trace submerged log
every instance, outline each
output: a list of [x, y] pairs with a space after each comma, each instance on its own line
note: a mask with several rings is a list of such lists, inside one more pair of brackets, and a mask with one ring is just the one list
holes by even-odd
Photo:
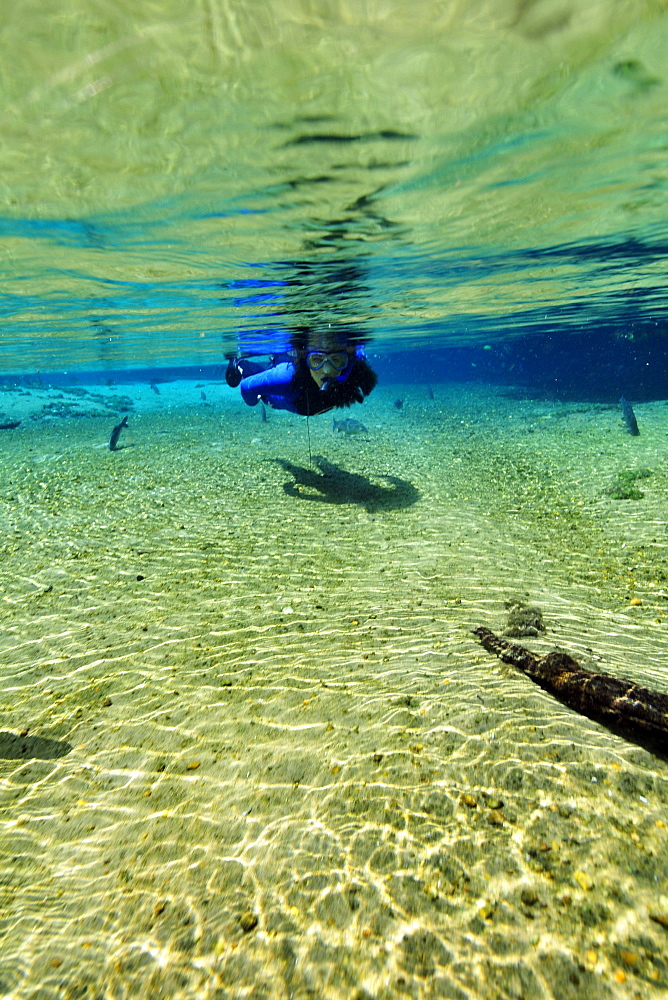
[[606, 724], [623, 728], [631, 734], [646, 734], [658, 739], [663, 747], [668, 747], [668, 695], [641, 686], [629, 680], [589, 671], [583, 668], [568, 654], [554, 651], [541, 658], [520, 645], [509, 643], [481, 625], [472, 631], [487, 650], [495, 654], [504, 662], [516, 667], [566, 705], [582, 714]]

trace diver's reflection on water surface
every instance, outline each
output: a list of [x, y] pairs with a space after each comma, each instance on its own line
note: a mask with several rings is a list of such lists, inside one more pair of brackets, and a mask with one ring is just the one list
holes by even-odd
[[[392, 227], [391, 221], [378, 218], [364, 197], [349, 208], [344, 217], [330, 220], [312, 219], [303, 245], [304, 256], [295, 260], [274, 262], [268, 266], [270, 273], [263, 279], [248, 279], [248, 295], [238, 301], [247, 311], [240, 324], [236, 350], [229, 350], [226, 380], [229, 386], [240, 387], [242, 398], [251, 407], [261, 401], [275, 408], [311, 416], [363, 402], [377, 384], [377, 375], [366, 360], [365, 346], [371, 339], [366, 329], [374, 314], [368, 271], [372, 235], [383, 222], [382, 232]], [[266, 318], [266, 328], [258, 327], [258, 316]]]

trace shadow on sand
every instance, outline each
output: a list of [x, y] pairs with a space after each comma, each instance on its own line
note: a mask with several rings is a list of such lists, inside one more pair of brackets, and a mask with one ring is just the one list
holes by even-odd
[[37, 736], [23, 736], [4, 731], [0, 735], [0, 759], [13, 760], [26, 760], [33, 759], [50, 760], [64, 756], [72, 750], [72, 745], [64, 741], [59, 741]]
[[362, 506], [369, 512], [406, 508], [415, 503], [420, 497], [419, 491], [409, 482], [394, 476], [382, 476], [376, 477], [384, 481], [383, 485], [376, 485], [363, 475], [349, 472], [330, 462], [321, 456], [315, 456], [314, 460], [317, 470], [304, 468], [281, 459], [274, 460], [294, 477], [294, 481], [285, 483], [283, 487], [286, 494], [305, 500], [333, 504], [356, 504]]

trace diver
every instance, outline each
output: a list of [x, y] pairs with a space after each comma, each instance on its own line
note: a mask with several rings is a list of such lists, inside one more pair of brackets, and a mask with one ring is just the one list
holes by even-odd
[[247, 405], [253, 406], [261, 401], [274, 408], [287, 410], [305, 416], [311, 416], [364, 401], [376, 385], [378, 377], [366, 360], [362, 344], [338, 343], [330, 346], [301, 347], [273, 356], [268, 363], [257, 362], [246, 358], [230, 358], [226, 373], [227, 384], [233, 388], [240, 387], [242, 397]]

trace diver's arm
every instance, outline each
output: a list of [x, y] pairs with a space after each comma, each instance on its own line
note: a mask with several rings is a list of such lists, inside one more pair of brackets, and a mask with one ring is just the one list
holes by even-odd
[[[247, 404], [253, 406], [263, 397], [272, 397], [283, 398], [289, 403], [294, 395], [292, 384], [295, 372], [295, 368], [293, 362], [285, 362], [243, 379], [240, 384], [240, 389], [242, 397]], [[276, 403], [272, 401], [272, 405], [276, 406]]]

